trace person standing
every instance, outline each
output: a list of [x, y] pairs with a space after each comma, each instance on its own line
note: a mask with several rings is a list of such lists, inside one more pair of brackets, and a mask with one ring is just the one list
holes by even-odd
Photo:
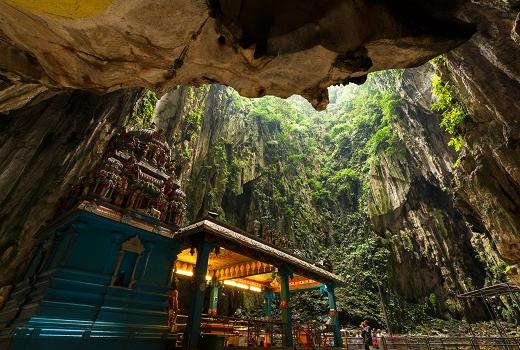
[[361, 335], [363, 339], [363, 342], [365, 350], [370, 350], [370, 349], [372, 345], [372, 332], [371, 328], [368, 323], [369, 322], [365, 320], [362, 324], [361, 323], [362, 327]]

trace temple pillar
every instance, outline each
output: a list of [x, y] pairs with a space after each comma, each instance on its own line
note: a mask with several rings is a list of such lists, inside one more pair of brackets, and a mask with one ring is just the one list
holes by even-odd
[[194, 349], [198, 349], [200, 338], [200, 330], [203, 307], [204, 297], [206, 286], [206, 276], [209, 258], [209, 254], [214, 245], [202, 239], [197, 243], [197, 259], [191, 286], [192, 290], [192, 294], [189, 304], [189, 308], [187, 324], [185, 329], [183, 341], [183, 349], [189, 350]]
[[212, 280], [211, 285], [210, 295], [209, 302], [209, 307], [208, 314], [213, 316], [217, 315], [218, 307], [219, 288], [219, 284], [217, 280]]
[[292, 327], [292, 323], [290, 301], [289, 279], [291, 274], [287, 267], [284, 266], [278, 269], [278, 273], [280, 277], [280, 304], [283, 332], [282, 342], [284, 347], [293, 347]]
[[[272, 319], [272, 305], [274, 293], [270, 290], [266, 288], [263, 293], [263, 297], [265, 306], [264, 307], [265, 317], [267, 321], [271, 321]], [[267, 332], [266, 336], [264, 340], [264, 347], [268, 347], [271, 345], [272, 341], [272, 334], [273, 328], [271, 323], [267, 327]]]
[[264, 305], [265, 303], [264, 310], [266, 318], [266, 319], [270, 320], [272, 316], [272, 309], [273, 293], [271, 290], [267, 289], [263, 292]]
[[329, 315], [332, 319], [332, 323], [334, 336], [334, 347], [342, 347], [342, 341], [340, 328], [339, 317], [337, 310], [336, 304], [335, 289], [335, 284], [326, 284], [326, 289], [328, 297], [329, 307]]

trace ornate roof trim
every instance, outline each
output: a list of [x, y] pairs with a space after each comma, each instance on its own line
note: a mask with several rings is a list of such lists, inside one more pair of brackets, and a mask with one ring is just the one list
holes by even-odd
[[205, 219], [181, 229], [176, 236], [179, 237], [187, 237], [197, 233], [204, 232], [222, 239], [228, 240], [256, 251], [265, 256], [274, 258], [300, 270], [300, 274], [306, 275], [306, 277], [316, 278], [322, 282], [333, 282], [340, 285], [345, 284], [345, 281], [339, 276], [322, 268], [317, 266], [306, 260], [296, 255], [268, 244], [257, 238], [246, 233], [241, 232], [241, 230], [226, 226], [208, 219]]

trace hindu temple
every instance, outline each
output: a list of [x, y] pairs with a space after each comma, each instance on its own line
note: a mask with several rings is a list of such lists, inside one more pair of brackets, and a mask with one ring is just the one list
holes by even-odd
[[[123, 131], [112, 139], [103, 158], [90, 174], [79, 182], [69, 197], [62, 201], [59, 216], [39, 233], [32, 260], [23, 280], [15, 286], [0, 314], [0, 335], [9, 340], [0, 345], [6, 349], [68, 349], [72, 346], [81, 349], [170, 349], [175, 348], [202, 349], [216, 344], [291, 347], [304, 335], [294, 336], [291, 321], [291, 293], [317, 287], [328, 296], [331, 322], [322, 332], [338, 347], [342, 343], [334, 293], [335, 288], [343, 283], [340, 277], [284, 249], [209, 217], [180, 228], [186, 198], [175, 179], [170, 147], [161, 133], [153, 129]], [[223, 287], [239, 289], [261, 294], [264, 300], [264, 318], [244, 324], [242, 319], [220, 318], [217, 306], [219, 291]], [[176, 282], [179, 278], [188, 281], [189, 289], [188, 300], [180, 300]], [[272, 319], [272, 307], [274, 303], [281, 309], [281, 320]], [[179, 313], [181, 303], [187, 306], [187, 316]]]
[[139, 350], [247, 348], [381, 350], [520, 350], [520, 0], [509, 0], [0, 0], [0, 350]]

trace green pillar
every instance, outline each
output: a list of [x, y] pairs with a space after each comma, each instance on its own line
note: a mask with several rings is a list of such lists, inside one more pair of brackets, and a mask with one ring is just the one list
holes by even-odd
[[289, 281], [290, 271], [284, 266], [278, 269], [278, 273], [280, 277], [280, 303], [281, 313], [283, 328], [283, 339], [282, 337], [283, 346], [288, 347], [293, 347], [292, 327], [292, 323], [290, 301]]
[[210, 293], [209, 306], [208, 314], [211, 315], [215, 316], [217, 313], [218, 306], [219, 286], [218, 281], [214, 280], [212, 280]]
[[335, 288], [334, 284], [326, 284], [326, 289], [328, 297], [329, 305], [330, 312], [334, 314], [332, 318], [332, 322], [334, 335], [334, 347], [342, 347], [342, 341], [339, 320], [339, 316], [337, 311], [335, 294], [334, 292]]
[[[274, 296], [274, 292], [267, 288], [265, 288], [263, 293], [264, 305], [265, 303], [264, 308], [265, 316], [267, 321], [271, 321], [272, 319], [272, 304]], [[272, 324], [268, 323], [266, 330], [267, 331], [266, 335], [264, 339], [264, 347], [268, 347], [272, 344], [273, 328]]]
[[207, 271], [209, 256], [210, 252], [214, 245], [202, 239], [197, 243], [197, 259], [191, 286], [192, 290], [191, 298], [189, 304], [188, 318], [183, 340], [183, 344], [182, 348], [187, 350], [198, 349], [200, 337], [200, 329], [202, 316], [204, 297], [206, 287], [206, 283], [205, 279]]
[[272, 315], [272, 309], [273, 293], [271, 290], [267, 289], [266, 289], [263, 294], [264, 302], [265, 305], [264, 308], [266, 318], [271, 319]]

